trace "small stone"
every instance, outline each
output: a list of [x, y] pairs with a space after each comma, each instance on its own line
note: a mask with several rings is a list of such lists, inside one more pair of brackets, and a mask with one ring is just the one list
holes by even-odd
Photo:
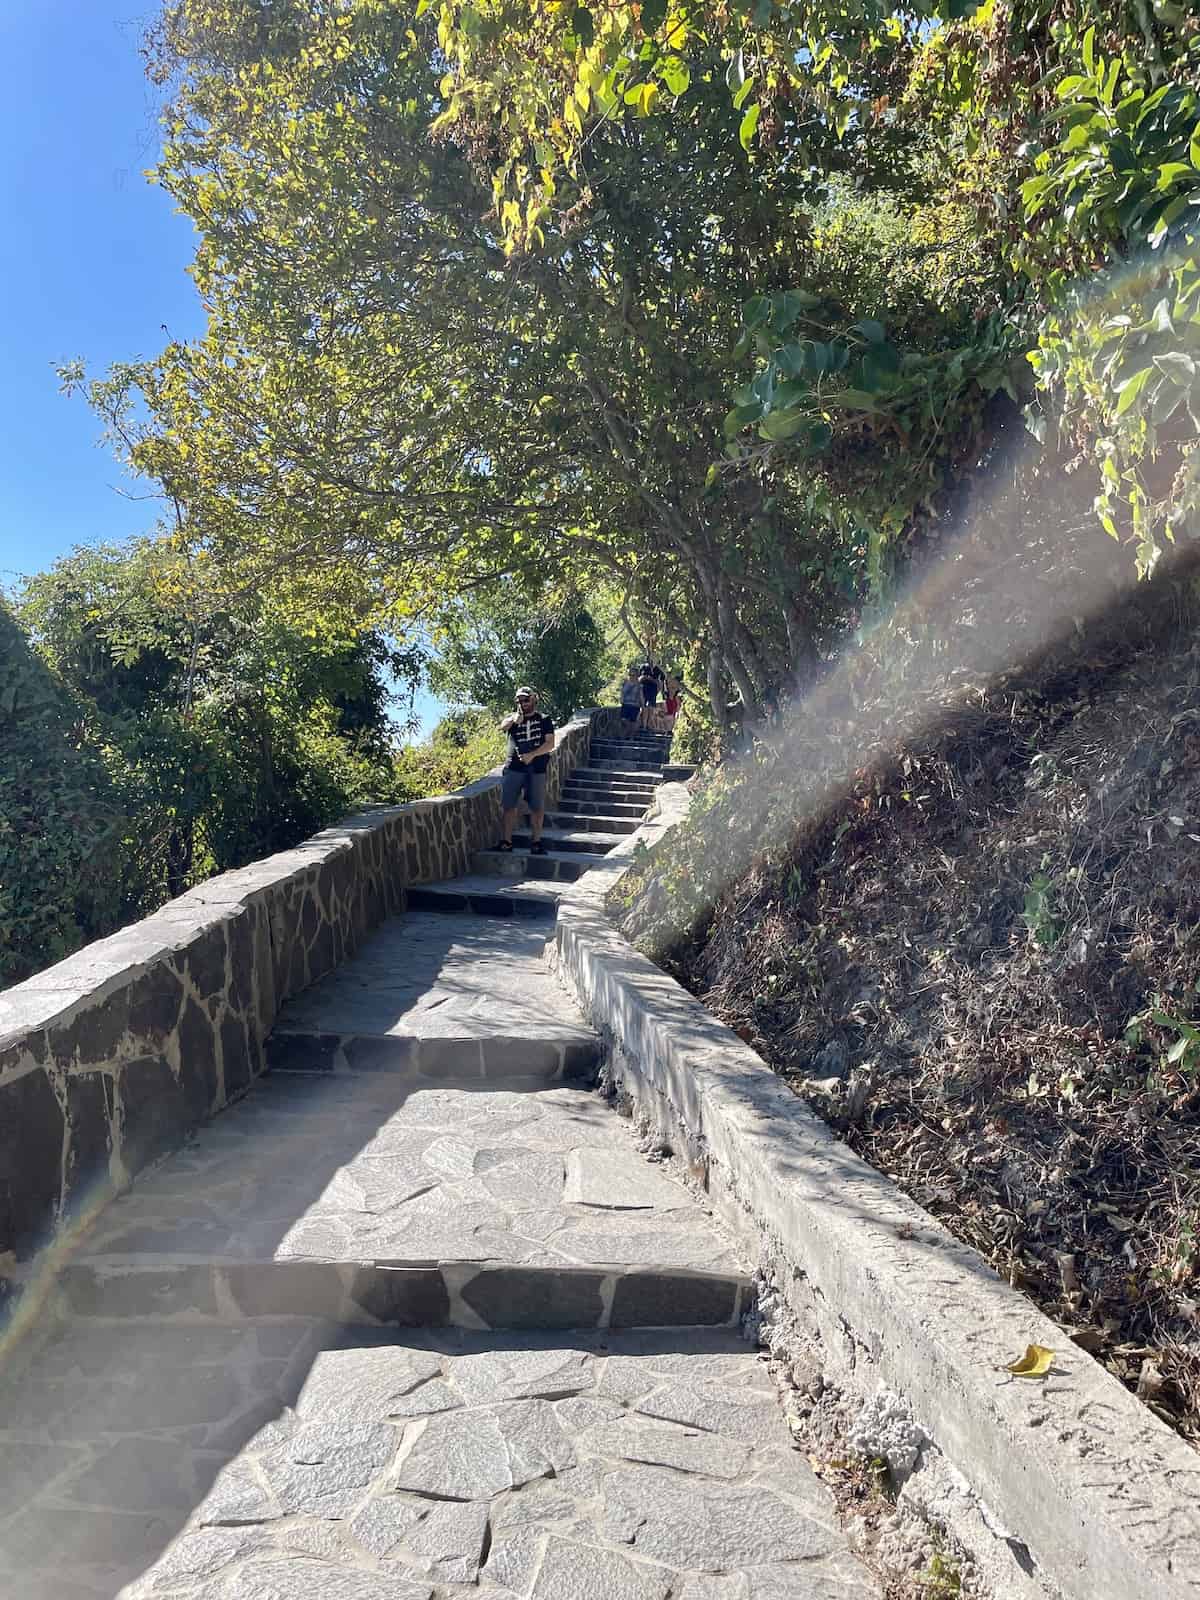
[[569, 1431], [574, 1433], [613, 1421], [623, 1415], [623, 1408], [619, 1402], [609, 1399], [596, 1399], [586, 1396], [578, 1396], [555, 1403], [555, 1410], [561, 1424]]
[[407, 1548], [428, 1563], [429, 1574], [441, 1583], [473, 1584], [477, 1581], [488, 1523], [488, 1507], [482, 1503], [462, 1503], [445, 1502], [433, 1504], [406, 1541]]
[[576, 1458], [571, 1442], [563, 1430], [552, 1405], [542, 1399], [505, 1406], [498, 1414], [508, 1451], [513, 1486], [542, 1477], [559, 1475], [575, 1466]]
[[492, 1524], [495, 1534], [508, 1533], [527, 1526], [543, 1529], [554, 1523], [560, 1524], [576, 1515], [578, 1507], [575, 1497], [563, 1489], [558, 1480], [542, 1480], [526, 1486], [522, 1490], [503, 1497], [493, 1505], [491, 1516]]
[[750, 1600], [749, 1580], [743, 1573], [723, 1576], [699, 1575], [688, 1578], [679, 1592], [677, 1600]]
[[383, 1495], [373, 1499], [356, 1515], [351, 1524], [351, 1532], [361, 1545], [380, 1559], [388, 1558], [420, 1520], [426, 1508], [422, 1503], [399, 1495]]
[[456, 1500], [488, 1499], [513, 1485], [506, 1443], [496, 1416], [486, 1413], [441, 1413], [428, 1419], [415, 1443], [400, 1464], [396, 1482], [399, 1489]]
[[257, 1524], [277, 1519], [281, 1513], [253, 1465], [247, 1460], [235, 1459], [219, 1473], [209, 1493], [203, 1501], [196, 1519], [201, 1526]]
[[539, 1565], [545, 1534], [542, 1528], [535, 1524], [516, 1528], [513, 1532], [494, 1539], [483, 1575], [488, 1583], [521, 1596], [528, 1596], [533, 1579]]
[[246, 1529], [206, 1528], [185, 1531], [162, 1555], [147, 1575], [150, 1588], [156, 1592], [210, 1579], [234, 1563], [262, 1546], [263, 1538], [261, 1531]]

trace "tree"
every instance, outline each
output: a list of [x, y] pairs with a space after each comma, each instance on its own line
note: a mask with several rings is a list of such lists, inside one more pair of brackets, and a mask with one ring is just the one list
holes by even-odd
[[[979, 390], [1027, 398], [1008, 356], [1028, 351], [1042, 402], [1030, 415], [1031, 428], [1068, 457], [1082, 446], [1100, 470], [1096, 511], [1109, 535], [1133, 540], [1142, 573], [1200, 516], [1200, 227], [1194, 196], [1200, 175], [1200, 23], [1184, 5], [1094, 0], [921, 0], [902, 8], [876, 2], [847, 8], [836, 0], [773, 0], [755, 5], [696, 0], [560, 5], [554, 0], [421, 0], [438, 11], [440, 43], [450, 63], [442, 123], [470, 138], [485, 155], [509, 248], [542, 248], [557, 205], [590, 203], [589, 154], [598, 127], [627, 119], [704, 116], [696, 77], [719, 58], [734, 105], [744, 109], [738, 140], [758, 155], [753, 177], [767, 178], [766, 149], [788, 135], [828, 173], [853, 169], [860, 190], [880, 183], [914, 194], [913, 177], [888, 156], [906, 129], [933, 140], [937, 161], [927, 172], [926, 195], [963, 210], [983, 273], [1002, 291], [982, 335], [953, 353], [955, 382], [939, 391], [926, 349], [896, 350], [878, 319], [868, 331], [842, 315], [803, 277], [784, 287], [805, 298], [798, 308], [771, 295], [768, 275], [747, 309], [743, 343], [764, 358], [736, 398], [729, 425], [736, 440], [749, 428], [772, 452], [829, 453], [861, 422], [901, 434], [887, 465], [898, 480], [915, 466], [923, 482], [910, 505], [865, 505], [867, 517], [911, 526], [913, 509], [940, 487], [935, 423], [953, 439], [978, 432]], [[740, 443], [734, 457], [752, 461], [756, 452]]]
[[102, 749], [127, 813], [137, 822], [122, 844], [129, 899], [145, 910], [206, 875], [289, 846], [336, 817], [391, 794], [392, 753], [382, 672], [395, 663], [379, 637], [299, 628], [252, 596], [235, 603], [167, 541], [146, 539], [123, 546], [81, 548], [26, 584], [19, 613], [34, 638], [38, 655], [72, 691]]
[[511, 710], [516, 687], [524, 682], [536, 687], [546, 709], [562, 720], [574, 710], [594, 703], [614, 671], [602, 630], [588, 609], [572, 596], [556, 605], [527, 587], [509, 580], [492, 590], [480, 590], [445, 611], [434, 634], [437, 654], [429, 675], [432, 688], [451, 704], [479, 704], [498, 714]]
[[89, 731], [84, 710], [36, 652], [10, 611], [0, 601], [0, 985], [16, 982], [63, 956], [81, 942], [111, 931], [128, 905], [128, 888], [122, 866], [122, 845], [133, 825], [122, 795]]
[[372, 612], [394, 625], [476, 585], [535, 571], [547, 560], [577, 590], [611, 585], [642, 632], [648, 624], [679, 651], [699, 640], [718, 719], [731, 690], [752, 713], [776, 681], [808, 670], [855, 584], [862, 528], [764, 459], [753, 471], [719, 472], [740, 307], [765, 280], [780, 287], [820, 265], [804, 227], [814, 181], [786, 140], [763, 156], [753, 185], [719, 62], [692, 74], [696, 116], [598, 126], [589, 148], [590, 204], [559, 216], [540, 253], [511, 260], [468, 149], [424, 137], [444, 103], [432, 44], [399, 9], [370, 3], [256, 6], [248, 0], [189, 0], [171, 9], [159, 46], [161, 66], [180, 80], [160, 179], [203, 231], [196, 276], [211, 306], [209, 337], [195, 347], [170, 346], [158, 361], [120, 370], [92, 393], [137, 467], [155, 477], [185, 511], [185, 539], [256, 581], [278, 581], [285, 603]]

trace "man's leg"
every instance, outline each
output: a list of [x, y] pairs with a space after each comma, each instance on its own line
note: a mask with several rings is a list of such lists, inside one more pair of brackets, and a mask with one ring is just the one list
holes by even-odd
[[530, 810], [531, 841], [534, 845], [540, 842], [544, 823], [545, 808], [546, 774], [530, 772], [528, 776], [528, 795]]
[[506, 771], [502, 775], [502, 843], [511, 846], [513, 833], [517, 818], [523, 786], [524, 774]]

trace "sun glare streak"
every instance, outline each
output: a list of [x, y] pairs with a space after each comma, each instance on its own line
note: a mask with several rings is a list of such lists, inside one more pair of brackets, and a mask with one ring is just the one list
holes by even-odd
[[[668, 944], [694, 930], [698, 904], [709, 909], [759, 860], [829, 813], [871, 766], [936, 735], [1007, 675], [1029, 671], [1039, 657], [1093, 626], [1141, 585], [1132, 549], [1105, 536], [1092, 505], [1095, 467], [1087, 461], [1064, 463], [1050, 475], [1032, 438], [1026, 435], [992, 467], [963, 516], [942, 530], [934, 560], [903, 583], [886, 608], [842, 653], [810, 692], [783, 707], [778, 727], [756, 733], [755, 749], [726, 763], [716, 783], [737, 786], [737, 824], [704, 849], [706, 806], [702, 801], [690, 826], [663, 842], [653, 877], [687, 881], [687, 894], [655, 898], [656, 937]], [[1091, 324], [1115, 317], [1147, 320], [1163, 290], [1165, 260], [1134, 262], [1080, 297], [1073, 315]], [[1195, 546], [1178, 548], [1160, 564], [1166, 578], [1196, 557]], [[780, 773], [790, 767], [795, 781], [781, 784]]]

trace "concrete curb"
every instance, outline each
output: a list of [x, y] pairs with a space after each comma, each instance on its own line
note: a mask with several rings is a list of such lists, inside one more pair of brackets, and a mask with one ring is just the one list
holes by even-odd
[[[977, 1514], [951, 1529], [961, 1538], [973, 1519], [979, 1538], [993, 1539], [980, 1564], [995, 1575], [998, 1545], [1012, 1565], [1012, 1586], [997, 1589], [997, 1600], [1038, 1592], [1080, 1600], [1191, 1600], [1200, 1595], [1200, 1457], [979, 1257], [838, 1140], [737, 1036], [627, 942], [604, 913], [604, 897], [629, 865], [639, 844], [652, 845], [687, 814], [686, 791], [663, 785], [657, 815], [576, 885], [560, 905], [555, 962], [609, 1048], [611, 1074], [642, 1117], [686, 1160], [722, 1217], [756, 1253], [760, 1266], [856, 1393], [892, 1389], [905, 1398], [928, 1441], [924, 1461], [953, 1469], [970, 1488]], [[1002, 1369], [1034, 1341], [1058, 1351], [1052, 1376], [1041, 1383], [1010, 1379]]]

